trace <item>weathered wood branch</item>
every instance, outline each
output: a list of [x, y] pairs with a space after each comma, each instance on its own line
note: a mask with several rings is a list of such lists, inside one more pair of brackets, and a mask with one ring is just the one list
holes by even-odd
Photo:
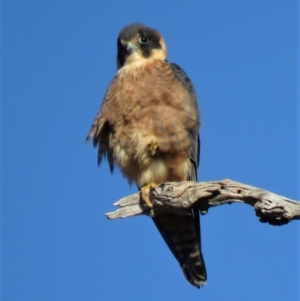
[[208, 182], [175, 182], [165, 183], [153, 188], [148, 189], [153, 208], [148, 207], [139, 193], [124, 198], [113, 204], [121, 208], [113, 212], [105, 214], [110, 219], [115, 219], [122, 218], [144, 214], [145, 215], [154, 216], [166, 211], [173, 212], [180, 214], [187, 214], [185, 209], [190, 208], [196, 208], [203, 214], [207, 212], [209, 208], [225, 204], [238, 203], [244, 203], [253, 206], [257, 215], [261, 222], [267, 222], [273, 225], [281, 225], [286, 224], [292, 220], [300, 220], [300, 203], [265, 190], [226, 179], [227, 180]]

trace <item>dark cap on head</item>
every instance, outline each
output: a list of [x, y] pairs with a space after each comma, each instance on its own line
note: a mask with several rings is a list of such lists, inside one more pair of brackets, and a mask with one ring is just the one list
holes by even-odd
[[146, 30], [148, 27], [145, 25], [141, 23], [134, 23], [127, 26], [123, 27], [119, 34], [118, 39], [121, 39], [129, 41], [131, 39], [139, 33]]

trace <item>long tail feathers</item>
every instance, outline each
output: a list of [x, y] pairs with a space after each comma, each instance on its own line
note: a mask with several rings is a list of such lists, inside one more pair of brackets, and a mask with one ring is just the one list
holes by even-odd
[[187, 280], [193, 285], [199, 288], [201, 286], [206, 283], [207, 275], [205, 265], [202, 254], [201, 249], [199, 222], [199, 214], [188, 210], [186, 215], [181, 215], [170, 213], [165, 213], [153, 218], [155, 224], [175, 257], [179, 263]]

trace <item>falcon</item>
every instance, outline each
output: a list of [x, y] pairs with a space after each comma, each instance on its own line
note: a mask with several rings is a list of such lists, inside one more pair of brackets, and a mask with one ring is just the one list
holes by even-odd
[[[156, 30], [139, 23], [135, 23], [123, 28], [119, 34], [117, 41], [117, 72], [107, 90], [99, 112], [94, 121], [86, 140], [92, 139], [95, 147], [98, 147], [98, 163], [100, 164], [103, 158], [107, 159], [111, 172], [115, 164], [119, 166], [122, 173], [130, 183], [134, 182], [142, 192], [147, 188], [166, 182], [175, 181], [197, 181], [197, 169], [199, 162], [200, 141], [199, 136], [200, 119], [196, 93], [188, 76], [178, 65], [167, 61], [166, 44], [161, 34]], [[153, 217], [153, 221], [173, 254], [179, 263], [187, 280], [197, 288], [206, 283], [207, 275], [201, 249], [199, 214], [198, 210], [188, 209], [183, 214], [169, 213], [162, 213]], [[144, 196], [145, 201], [151, 206], [151, 201]]]

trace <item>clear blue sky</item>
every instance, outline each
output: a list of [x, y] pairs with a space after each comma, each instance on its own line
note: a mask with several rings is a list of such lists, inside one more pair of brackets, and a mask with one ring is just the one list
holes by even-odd
[[253, 209], [245, 205], [223, 206], [211, 209], [209, 213], [201, 218], [203, 251], [208, 272], [208, 284], [199, 291], [187, 283], [178, 265], [149, 218], [139, 217], [116, 221], [108, 221], [103, 214], [113, 210], [112, 204], [119, 199], [137, 191], [134, 186], [130, 187], [118, 171], [111, 175], [105, 161], [99, 169], [96, 164], [96, 150], [83, 142], [116, 69], [116, 38], [120, 29], [130, 23], [140, 21], [161, 31], [168, 45], [169, 60], [182, 66], [191, 78], [198, 93], [202, 116], [200, 179], [204, 181], [228, 178], [266, 189], [293, 199], [298, 199], [297, 148], [297, 114], [297, 2], [268, 0], [196, 1], [62, 1], [2, 0], [2, 93], [1, 97], [2, 207], [2, 301], [161, 300], [244, 300], [300, 300], [297, 290], [300, 285], [298, 240], [300, 232], [297, 222], [280, 227], [259, 223]]

